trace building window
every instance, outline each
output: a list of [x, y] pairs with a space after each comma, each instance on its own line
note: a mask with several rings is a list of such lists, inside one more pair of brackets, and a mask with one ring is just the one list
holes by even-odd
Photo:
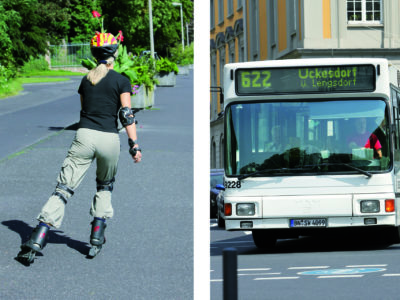
[[224, 139], [222, 134], [220, 140], [219, 162], [220, 168], [224, 168]]
[[[216, 51], [214, 50], [212, 51], [211, 52], [211, 86], [216, 86], [218, 85], [217, 80], [217, 70], [216, 55]], [[217, 93], [213, 92], [211, 94], [211, 104], [210, 108], [211, 120], [213, 120], [217, 119], [218, 115], [217, 110], [217, 104], [218, 98]]]
[[223, 23], [224, 21], [224, 0], [218, 0], [218, 20], [219, 24]]
[[214, 29], [215, 27], [215, 11], [214, 0], [210, 0], [210, 29]]
[[370, 24], [382, 24], [382, 0], [347, 0], [347, 19], [349, 24], [369, 23]]
[[249, 26], [250, 26], [249, 30], [250, 48], [251, 58], [250, 60], [254, 61], [258, 60], [259, 56], [259, 19], [258, 15], [259, 11], [258, 5], [258, 1], [252, 0], [251, 2], [250, 0], [249, 11]]
[[237, 0], [237, 10], [243, 9], [242, 8], [243, 6], [242, 1], [244, 0]]
[[227, 15], [228, 17], [233, 16], [234, 11], [233, 8], [233, 0], [227, 0]]
[[216, 168], [216, 145], [214, 139], [214, 137], [211, 142], [211, 168]]

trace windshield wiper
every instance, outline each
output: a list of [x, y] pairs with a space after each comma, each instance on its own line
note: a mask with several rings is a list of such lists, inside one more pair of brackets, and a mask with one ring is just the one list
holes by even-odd
[[[306, 166], [302, 168], [289, 168], [269, 169], [263, 169], [256, 171], [252, 173], [239, 175], [237, 178], [239, 179], [237, 180], [241, 180], [261, 174], [278, 172], [293, 171], [304, 171]], [[369, 172], [361, 169], [349, 164], [345, 163], [339, 163], [341, 162], [337, 163], [325, 163], [307, 166], [308, 167], [312, 167], [329, 166], [333, 166], [337, 165], [344, 166], [367, 176], [369, 179], [373, 175]]]
[[289, 171], [294, 171], [305, 170], [302, 168], [281, 168], [277, 169], [263, 169], [256, 171], [252, 173], [239, 175], [237, 178], [239, 179], [237, 180], [241, 180], [261, 174], [268, 173], [280, 172]]
[[314, 165], [314, 167], [327, 166], [333, 166], [338, 165], [348, 167], [348, 168], [358, 172], [365, 175], [370, 178], [371, 176], [372, 178], [372, 174], [369, 172], [354, 166], [346, 163], [339, 162], [337, 163], [323, 163]]

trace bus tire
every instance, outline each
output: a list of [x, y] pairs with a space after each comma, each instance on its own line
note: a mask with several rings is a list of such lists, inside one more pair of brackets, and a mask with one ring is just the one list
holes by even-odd
[[276, 234], [271, 230], [253, 230], [252, 232], [253, 240], [257, 248], [264, 249], [271, 249], [275, 246], [277, 239]]
[[395, 227], [390, 228], [387, 235], [386, 236], [388, 240], [389, 243], [395, 244], [400, 243], [400, 228], [399, 226], [395, 226]]

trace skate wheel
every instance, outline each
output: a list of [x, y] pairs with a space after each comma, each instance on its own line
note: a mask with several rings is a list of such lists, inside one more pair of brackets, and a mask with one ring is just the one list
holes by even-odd
[[100, 251], [101, 249], [101, 245], [100, 247], [96, 246], [92, 246], [92, 247], [89, 251], [88, 256], [92, 258], [96, 256]]
[[30, 264], [34, 262], [35, 254], [36, 256], [36, 251], [32, 250], [22, 250], [18, 253], [17, 258], [21, 263]]

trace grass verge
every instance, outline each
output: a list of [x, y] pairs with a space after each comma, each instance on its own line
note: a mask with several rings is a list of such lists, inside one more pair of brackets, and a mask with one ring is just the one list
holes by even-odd
[[83, 73], [67, 71], [63, 70], [48, 70], [46, 71], [36, 71], [26, 72], [21, 74], [15, 79], [11, 80], [4, 85], [0, 86], [0, 99], [12, 96], [18, 95], [23, 89], [22, 85], [29, 83], [40, 83], [53, 82], [66, 81], [71, 79], [65, 77], [63, 78], [59, 76], [83, 76]]
[[63, 70], [47, 70], [45, 71], [35, 71], [22, 73], [21, 76], [27, 77], [38, 76], [82, 76], [86, 74], [84, 73], [67, 71]]

